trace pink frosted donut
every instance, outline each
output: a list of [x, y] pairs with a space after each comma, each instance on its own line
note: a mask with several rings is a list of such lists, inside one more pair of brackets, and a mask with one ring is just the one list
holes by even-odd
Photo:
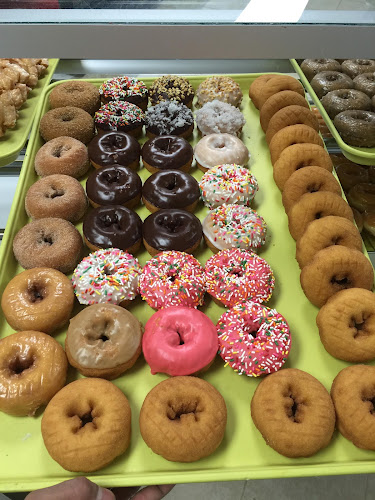
[[139, 281], [140, 293], [149, 306], [155, 309], [160, 309], [168, 306], [179, 306], [196, 307], [202, 304], [205, 291], [205, 277], [204, 270], [200, 263], [192, 255], [174, 250], [161, 252], [150, 260], [144, 267]]
[[255, 302], [260, 303], [268, 301], [272, 294], [275, 283], [273, 272], [269, 265], [265, 260], [254, 253], [239, 249], [229, 249], [221, 251], [217, 254], [212, 256], [206, 263], [205, 267], [206, 283], [206, 290], [212, 297], [227, 307], [231, 307], [241, 301], [250, 299]]
[[238, 304], [222, 315], [217, 324], [217, 332], [219, 336], [219, 354], [228, 365], [241, 375], [244, 374], [255, 377], [272, 373], [277, 371], [283, 366], [289, 355], [291, 342], [289, 327], [284, 317], [275, 310], [251, 301], [247, 301]]
[[152, 374], [163, 373], [174, 376], [192, 375], [208, 367], [213, 360], [218, 350], [218, 339], [215, 325], [206, 315], [196, 309], [178, 306], [172, 306], [158, 311], [146, 322], [142, 343], [142, 347], [145, 359], [150, 366]]

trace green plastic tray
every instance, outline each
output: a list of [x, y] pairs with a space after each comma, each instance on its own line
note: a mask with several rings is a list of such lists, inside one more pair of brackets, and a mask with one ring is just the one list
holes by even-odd
[[15, 161], [19, 153], [26, 143], [33, 121], [42, 92], [49, 83], [53, 75], [59, 60], [60, 59], [49, 59], [49, 65], [45, 75], [38, 82], [37, 86], [30, 92], [26, 101], [19, 111], [19, 115], [15, 127], [12, 129], [8, 129], [4, 135], [0, 139], [0, 167], [7, 165]]
[[[288, 459], [278, 454], [267, 445], [253, 424], [250, 414], [250, 401], [260, 379], [240, 376], [225, 365], [219, 356], [203, 378], [213, 384], [225, 398], [228, 410], [228, 422], [223, 443], [212, 456], [192, 464], [171, 463], [153, 453], [143, 441], [139, 431], [138, 418], [142, 403], [149, 391], [166, 376], [152, 374], [142, 355], [133, 368], [114, 382], [128, 397], [132, 410], [132, 442], [126, 453], [104, 469], [88, 477], [106, 487], [156, 484], [238, 480], [268, 478], [362, 473], [375, 472], [375, 453], [360, 450], [336, 432], [330, 445], [313, 457], [304, 459]], [[244, 98], [241, 108], [247, 120], [242, 137], [251, 152], [250, 167], [259, 181], [260, 189], [255, 202], [255, 207], [268, 223], [269, 241], [260, 253], [274, 269], [276, 280], [275, 292], [269, 304], [283, 314], [289, 323], [292, 335], [292, 350], [286, 366], [305, 370], [319, 379], [329, 391], [335, 375], [348, 364], [333, 358], [323, 349], [315, 322], [317, 309], [308, 302], [300, 287], [298, 265], [295, 259], [295, 242], [289, 235], [287, 221], [281, 202], [281, 195], [273, 180], [269, 151], [259, 121], [259, 113], [248, 99], [248, 87], [258, 74], [233, 76], [243, 90]], [[66, 471], [50, 458], [44, 446], [40, 431], [41, 411], [35, 417], [16, 418], [0, 413], [1, 442], [0, 451], [0, 491], [23, 491], [48, 486], [75, 476]], [[12, 241], [15, 234], [28, 220], [24, 207], [24, 197], [29, 186], [38, 179], [32, 166], [35, 154], [43, 143], [38, 132], [39, 119], [48, 109], [48, 95], [57, 82], [47, 88], [39, 107], [13, 204], [0, 252], [0, 293], [11, 278], [21, 271], [12, 254]], [[144, 324], [154, 311], [138, 299], [130, 309]], [[215, 322], [225, 310], [207, 298], [203, 311]], [[195, 254], [203, 264], [213, 254], [203, 244]], [[0, 318], [1, 337], [13, 333], [4, 318]], [[195, 88], [206, 76], [195, 76], [189, 78]], [[142, 265], [150, 258], [144, 250], [137, 255]], [[200, 204], [196, 213], [201, 219], [208, 211]], [[142, 205], [137, 212], [145, 219], [149, 212]], [[65, 332], [61, 330], [55, 337], [63, 344]], [[77, 371], [70, 369], [69, 382], [77, 378]], [[198, 180], [203, 174], [194, 167], [191, 172]], [[149, 175], [143, 167], [139, 172], [143, 180]], [[196, 130], [192, 144], [199, 138]], [[144, 81], [149, 84], [153, 81], [145, 76]], [[91, 80], [97, 86], [100, 80]]]
[[345, 156], [350, 160], [355, 163], [366, 165], [375, 165], [375, 147], [371, 148], [362, 148], [351, 146], [344, 142], [337, 130], [333, 122], [327, 113], [303, 72], [295, 59], [289, 59], [292, 65], [298, 74], [304, 85], [321, 114], [331, 133]]

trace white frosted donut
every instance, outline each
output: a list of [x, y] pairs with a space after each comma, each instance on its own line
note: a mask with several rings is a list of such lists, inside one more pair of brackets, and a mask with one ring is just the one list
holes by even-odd
[[200, 109], [196, 113], [196, 123], [203, 136], [215, 133], [228, 133], [235, 136], [240, 134], [245, 123], [245, 118], [239, 109], [232, 105], [218, 100], [213, 100], [212, 102], [208, 102]]
[[249, 160], [249, 152], [247, 148], [241, 140], [234, 136], [226, 133], [222, 134], [211, 134], [204, 137], [199, 141], [195, 147], [194, 154], [199, 168], [205, 171], [208, 169], [217, 165], [228, 164], [235, 164], [243, 166], [247, 164]]

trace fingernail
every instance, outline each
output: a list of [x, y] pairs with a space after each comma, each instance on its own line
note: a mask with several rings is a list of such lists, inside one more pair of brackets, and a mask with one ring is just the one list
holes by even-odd
[[115, 500], [115, 496], [110, 490], [103, 488], [99, 487], [98, 490], [97, 495], [95, 500]]

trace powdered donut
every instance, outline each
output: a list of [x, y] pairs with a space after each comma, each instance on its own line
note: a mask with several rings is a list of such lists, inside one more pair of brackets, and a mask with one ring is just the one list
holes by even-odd
[[293, 91], [299, 94], [304, 97], [305, 95], [304, 89], [300, 82], [294, 78], [290, 76], [286, 75], [279, 75], [279, 76], [269, 79], [264, 85], [260, 94], [258, 98], [259, 109], [262, 109], [262, 107], [269, 97], [279, 92], [288, 90]]
[[99, 90], [96, 86], [89, 82], [81, 80], [70, 80], [60, 83], [58, 86], [54, 87], [49, 96], [50, 105], [52, 109], [67, 106], [74, 106], [83, 109], [92, 115], [100, 108], [100, 99]]
[[273, 115], [281, 109], [288, 106], [293, 105], [297, 105], [309, 109], [309, 105], [305, 97], [296, 92], [285, 90], [286, 91], [279, 92], [269, 97], [262, 107], [260, 111], [260, 123], [262, 128], [265, 133], [270, 121]]
[[280, 130], [292, 125], [304, 124], [314, 129], [315, 131], [319, 132], [319, 122], [312, 111], [302, 106], [295, 105], [287, 106], [281, 109], [273, 115], [269, 123], [266, 134], [266, 140], [269, 145], [274, 135]]
[[198, 129], [199, 129], [203, 136], [215, 133], [228, 133], [232, 135], [240, 135], [240, 134], [245, 123], [245, 118], [239, 109], [225, 102], [222, 102], [218, 100], [214, 100], [203, 105], [203, 107], [197, 111], [195, 116]]
[[60, 108], [56, 108], [49, 111], [43, 116], [40, 122], [40, 134], [45, 141], [49, 141], [55, 138], [63, 136], [72, 137], [86, 144], [93, 138], [94, 132], [94, 121], [90, 114], [80, 108], [72, 106], [65, 106]]
[[35, 171], [40, 177], [56, 174], [63, 174], [78, 178], [84, 175], [88, 170], [90, 165], [86, 146], [81, 142], [71, 137], [63, 136], [51, 140], [44, 144], [38, 151], [35, 157]]
[[315, 144], [323, 147], [324, 143], [319, 135], [315, 130], [308, 126], [299, 124], [300, 125], [292, 125], [278, 131], [273, 137], [269, 145], [271, 160], [273, 166], [279, 158], [283, 150], [289, 146], [302, 143]]

